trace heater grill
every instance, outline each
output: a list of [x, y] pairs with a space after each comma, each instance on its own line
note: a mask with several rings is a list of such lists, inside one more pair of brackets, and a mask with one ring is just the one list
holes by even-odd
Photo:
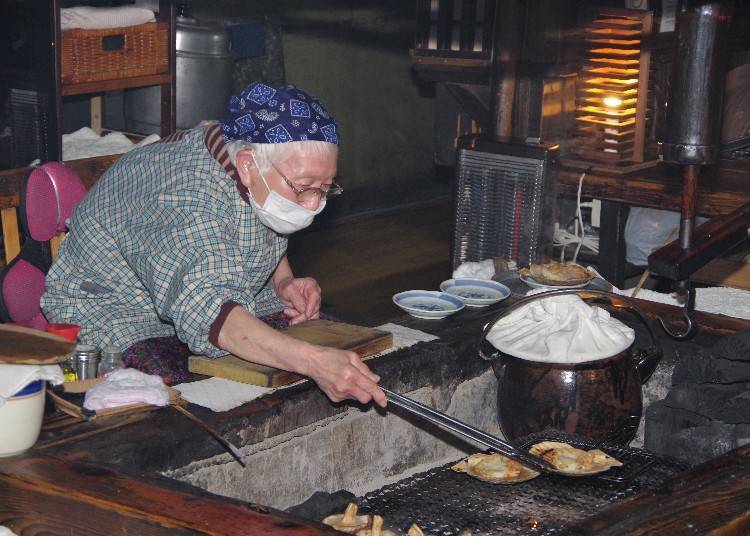
[[526, 447], [543, 440], [564, 441], [579, 448], [599, 448], [621, 460], [632, 478], [624, 482], [608, 480], [607, 473], [594, 477], [568, 477], [553, 475], [543, 475], [523, 483], [505, 486], [486, 483], [450, 469], [451, 464], [418, 474], [370, 493], [358, 501], [361, 511], [381, 515], [388, 525], [405, 532], [412, 523], [416, 523], [428, 535], [457, 535], [466, 530], [476, 534], [525, 534], [556, 535], [569, 533], [566, 526], [589, 516], [610, 504], [657, 485], [675, 474], [689, 468], [688, 464], [671, 458], [661, 457], [639, 449], [610, 445], [600, 445], [580, 437], [555, 431], [546, 431], [527, 438], [519, 444]]
[[484, 139], [475, 136], [460, 139], [458, 152], [452, 254], [453, 268], [464, 262], [500, 257], [515, 261], [521, 266], [526, 266], [539, 258], [546, 234], [543, 223], [547, 186], [555, 152], [555, 148], [545, 146]]

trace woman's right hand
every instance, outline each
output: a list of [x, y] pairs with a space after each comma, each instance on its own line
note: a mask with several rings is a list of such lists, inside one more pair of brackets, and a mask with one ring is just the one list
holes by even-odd
[[381, 407], [386, 407], [386, 400], [385, 395], [378, 385], [380, 377], [372, 372], [361, 360], [355, 352], [325, 347], [316, 347], [316, 350], [311, 357], [307, 376], [313, 379], [330, 400], [337, 402], [347, 399], [354, 399], [363, 404], [373, 401]]

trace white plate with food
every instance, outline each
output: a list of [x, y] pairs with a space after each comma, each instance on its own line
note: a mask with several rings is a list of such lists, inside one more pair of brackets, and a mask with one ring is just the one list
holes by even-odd
[[519, 269], [519, 276], [522, 281], [533, 288], [561, 289], [570, 288], [582, 288], [589, 284], [594, 277], [594, 274], [584, 267], [574, 263], [562, 263], [555, 261], [550, 261], [542, 264], [532, 264], [527, 268]]
[[565, 289], [573, 289], [586, 287], [591, 282], [589, 281], [573, 285], [557, 285], [547, 284], [541, 283], [529, 276], [520, 275], [519, 279], [527, 285], [532, 288], [539, 289], [558, 290]]
[[511, 292], [508, 287], [500, 283], [490, 280], [467, 278], [459, 278], [457, 279], [450, 279], [442, 282], [440, 286], [441, 291], [457, 297], [468, 306], [475, 307], [483, 307], [496, 303], [505, 299], [510, 296]]
[[441, 319], [451, 315], [465, 307], [465, 304], [458, 298], [445, 292], [418, 290], [411, 290], [395, 294], [392, 299], [395, 304], [415, 318], [424, 319]]

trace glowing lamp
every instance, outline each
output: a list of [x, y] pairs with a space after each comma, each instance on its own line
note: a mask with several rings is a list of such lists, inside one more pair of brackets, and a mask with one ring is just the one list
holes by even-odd
[[626, 9], [601, 8], [594, 20], [585, 28], [585, 62], [578, 79], [576, 98], [576, 142], [571, 151], [586, 161], [612, 167], [626, 167], [644, 161], [644, 142], [646, 128], [650, 51], [644, 44], [652, 30], [653, 16], [650, 11]]

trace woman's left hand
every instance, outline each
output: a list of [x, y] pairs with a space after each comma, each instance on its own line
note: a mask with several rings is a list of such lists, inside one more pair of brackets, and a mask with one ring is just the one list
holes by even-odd
[[276, 286], [276, 294], [285, 306], [284, 313], [290, 317], [290, 324], [294, 325], [307, 320], [319, 318], [319, 312], [321, 301], [321, 289], [316, 280], [310, 277], [298, 278], [289, 277], [279, 282]]

